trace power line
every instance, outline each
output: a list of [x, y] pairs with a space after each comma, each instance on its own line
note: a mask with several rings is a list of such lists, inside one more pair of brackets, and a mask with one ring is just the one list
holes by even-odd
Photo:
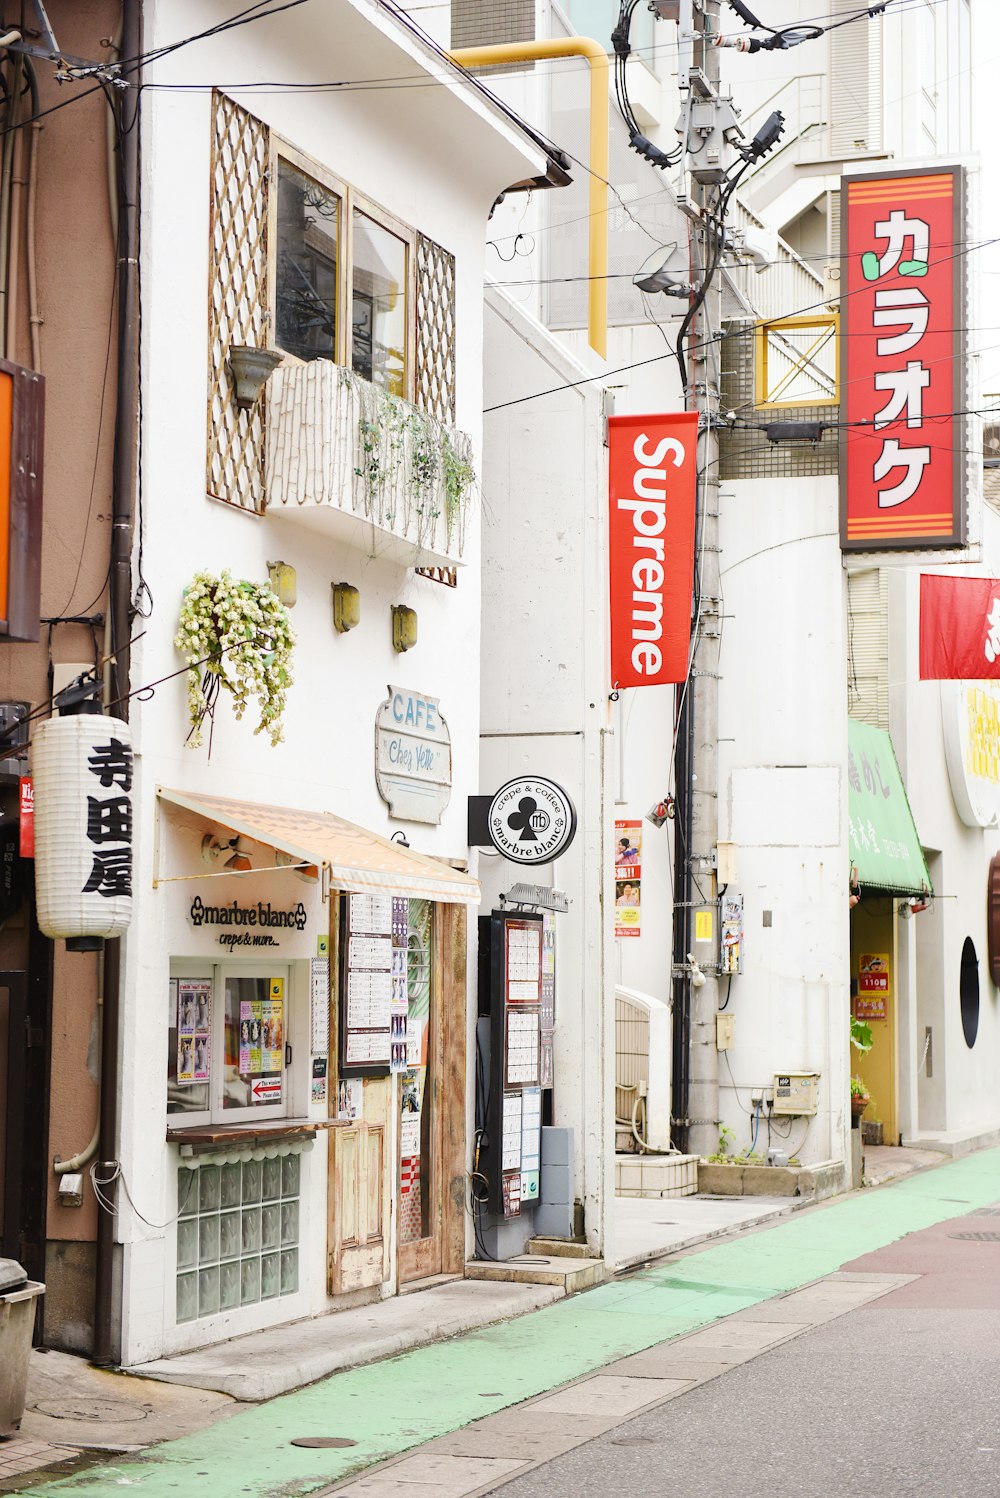
[[[587, 376], [576, 381], [568, 382], [534, 393], [512, 399], [484, 409], [484, 415], [532, 400], [587, 384], [605, 381], [608, 377], [638, 369], [672, 356], [668, 352]], [[939, 264], [966, 256], [972, 252], [1000, 242], [1000, 235], [973, 244], [951, 256], [943, 257], [933, 264]], [[691, 351], [721, 343], [730, 338], [747, 336], [746, 331], [738, 329], [725, 333], [720, 333], [691, 347]], [[782, 314], [771, 321], [798, 316], [827, 307], [827, 301], [823, 300]], [[841, 302], [865, 289], [859, 288], [854, 293], [846, 292], [837, 299]], [[985, 349], [971, 352], [986, 352], [990, 350]], [[496, 282], [497, 287], [502, 287], [502, 283]]]

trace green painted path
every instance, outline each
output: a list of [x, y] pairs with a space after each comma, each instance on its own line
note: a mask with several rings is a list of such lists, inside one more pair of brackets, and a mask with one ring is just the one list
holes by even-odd
[[[197, 1434], [162, 1444], [151, 1453], [32, 1488], [34, 1495], [90, 1495], [99, 1498], [134, 1487], [146, 1498], [178, 1498], [203, 1493], [212, 1498], [300, 1498], [375, 1463], [632, 1354], [837, 1271], [845, 1263], [918, 1230], [1000, 1200], [1000, 1149], [988, 1150], [875, 1190], [840, 1199], [753, 1233], [557, 1303], [513, 1321], [331, 1377], [306, 1388], [247, 1409]], [[290, 1440], [307, 1436], [347, 1436], [359, 1444], [343, 1451], [291, 1447]]]

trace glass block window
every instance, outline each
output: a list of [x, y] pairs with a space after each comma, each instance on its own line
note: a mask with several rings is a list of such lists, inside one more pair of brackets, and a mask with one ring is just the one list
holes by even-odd
[[176, 1317], [178, 1324], [298, 1292], [299, 1282], [300, 1153], [290, 1152], [260, 1159], [244, 1158], [178, 1170]]

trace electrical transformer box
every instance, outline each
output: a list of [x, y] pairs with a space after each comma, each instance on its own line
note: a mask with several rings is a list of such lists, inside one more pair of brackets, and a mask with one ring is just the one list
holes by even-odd
[[802, 1116], [815, 1115], [817, 1108], [819, 1073], [784, 1073], [773, 1075], [773, 1109], [773, 1114]]

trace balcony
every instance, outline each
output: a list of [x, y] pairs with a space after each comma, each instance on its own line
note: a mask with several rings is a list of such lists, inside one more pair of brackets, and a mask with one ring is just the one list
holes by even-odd
[[280, 367], [269, 381], [265, 479], [267, 513], [289, 518], [367, 552], [412, 567], [453, 567], [463, 562], [469, 515], [477, 484], [471, 461], [471, 439], [439, 422], [416, 407], [326, 359]]

